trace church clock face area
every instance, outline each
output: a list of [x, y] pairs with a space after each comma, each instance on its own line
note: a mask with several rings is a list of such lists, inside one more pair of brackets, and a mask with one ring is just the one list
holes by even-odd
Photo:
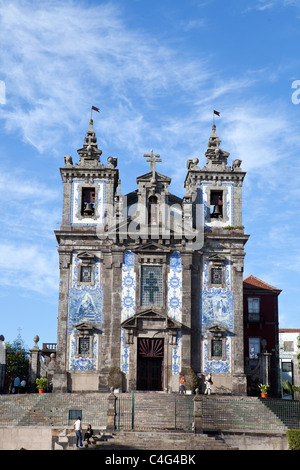
[[[163, 158], [152, 151], [143, 155], [149, 165], [145, 173], [136, 178], [137, 185], [129, 194], [122, 194], [117, 157], [108, 157], [106, 162], [99, 149], [91, 118], [82, 149], [78, 150], [79, 162], [74, 164], [71, 156], [65, 157], [65, 166], [60, 170], [64, 186], [62, 226], [55, 231], [60, 259], [60, 286], [57, 352], [57, 373], [54, 379], [54, 389], [71, 392], [84, 391], [108, 391], [108, 376], [112, 367], [120, 368], [123, 375], [122, 391], [147, 390], [165, 392], [178, 391], [180, 377], [192, 367], [201, 382], [207, 372], [213, 373], [215, 390], [246, 393], [246, 377], [244, 373], [243, 336], [243, 278], [244, 246], [248, 238], [242, 227], [242, 185], [245, 174], [238, 159], [230, 166], [228, 159], [229, 153], [222, 149], [214, 124], [202, 165], [197, 158], [187, 159], [185, 180], [181, 181], [186, 195], [180, 197], [172, 193], [170, 177], [159, 172], [159, 165]], [[163, 161], [168, 162], [170, 157], [165, 156]]]

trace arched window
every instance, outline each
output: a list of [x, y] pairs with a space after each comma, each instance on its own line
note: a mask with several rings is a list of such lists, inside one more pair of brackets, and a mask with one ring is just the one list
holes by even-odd
[[157, 197], [155, 196], [151, 196], [149, 197], [148, 210], [148, 224], [158, 224], [158, 204]]

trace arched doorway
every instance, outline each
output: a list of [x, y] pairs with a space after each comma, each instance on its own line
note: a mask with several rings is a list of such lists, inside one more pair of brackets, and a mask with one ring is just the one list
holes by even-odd
[[161, 338], [138, 338], [137, 373], [137, 390], [159, 391], [163, 391], [163, 369], [164, 347], [164, 340]]

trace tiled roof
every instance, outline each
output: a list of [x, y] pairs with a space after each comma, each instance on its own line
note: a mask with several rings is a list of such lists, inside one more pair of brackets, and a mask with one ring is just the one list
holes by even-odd
[[243, 281], [244, 289], [246, 288], [251, 289], [259, 288], [260, 289], [276, 291], [281, 292], [281, 290], [277, 288], [272, 286], [261, 280], [252, 275], [250, 275]]
[[300, 333], [300, 329], [294, 329], [282, 328], [284, 329], [279, 329], [279, 333]]

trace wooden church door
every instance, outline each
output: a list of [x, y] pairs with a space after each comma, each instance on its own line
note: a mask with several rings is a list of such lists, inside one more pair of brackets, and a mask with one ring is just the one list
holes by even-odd
[[137, 385], [137, 390], [154, 391], [163, 391], [163, 367], [164, 345], [164, 339], [144, 338], [139, 338], [138, 343], [138, 362]]

